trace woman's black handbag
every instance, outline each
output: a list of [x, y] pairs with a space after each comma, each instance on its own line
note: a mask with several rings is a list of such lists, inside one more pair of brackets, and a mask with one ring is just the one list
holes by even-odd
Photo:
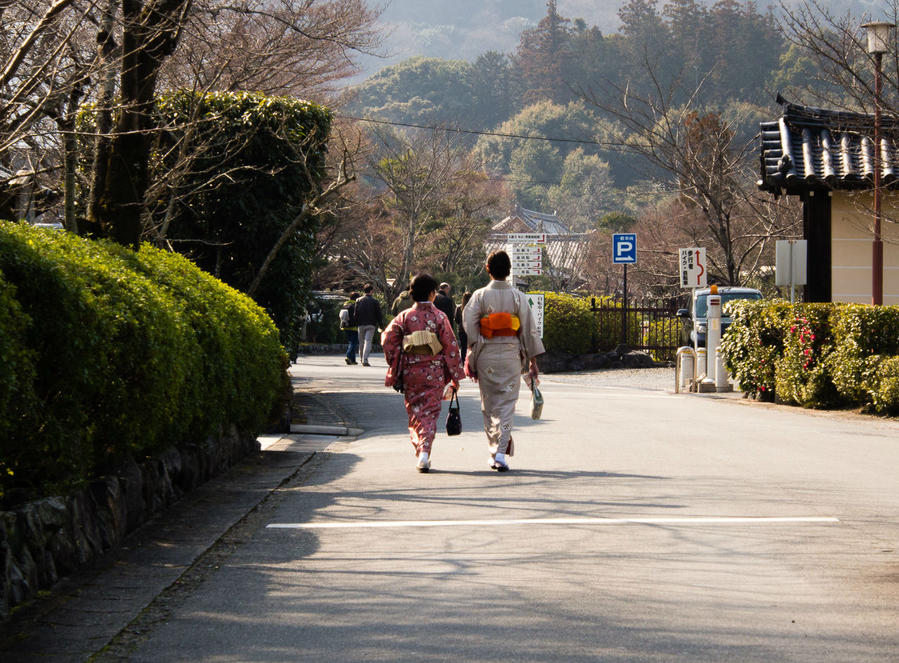
[[462, 427], [459, 404], [456, 391], [454, 390], [449, 404], [447, 417], [446, 420], [446, 429], [447, 435], [452, 436], [459, 435], [462, 431]]

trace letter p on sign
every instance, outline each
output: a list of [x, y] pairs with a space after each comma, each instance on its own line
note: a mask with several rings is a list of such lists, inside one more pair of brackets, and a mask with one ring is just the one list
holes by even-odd
[[617, 233], [612, 235], [613, 241], [613, 264], [636, 264], [636, 235], [633, 233]]

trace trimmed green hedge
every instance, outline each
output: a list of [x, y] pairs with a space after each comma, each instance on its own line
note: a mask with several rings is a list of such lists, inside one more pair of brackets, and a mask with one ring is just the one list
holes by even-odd
[[577, 355], [592, 352], [594, 347], [595, 322], [589, 301], [572, 295], [550, 292], [539, 293], [544, 295], [544, 345], [547, 351], [559, 351]]
[[[620, 343], [621, 331], [621, 322], [620, 315], [598, 315], [592, 310], [590, 298], [569, 294], [546, 291], [537, 291], [544, 296], [544, 346], [548, 352], [562, 352], [576, 355], [613, 350]], [[639, 315], [629, 312], [627, 324], [628, 341], [638, 343], [643, 332]], [[597, 306], [616, 308], [620, 309], [622, 304], [607, 297], [596, 297]]]
[[735, 301], [728, 306], [734, 322], [721, 342], [728, 369], [742, 389], [755, 397], [813, 408], [858, 407], [883, 414], [899, 414], [899, 307], [844, 304], [792, 304], [776, 301]]
[[127, 456], [144, 457], [175, 443], [200, 440], [232, 423], [244, 432], [258, 431], [286, 390], [286, 357], [279, 342], [277, 329], [262, 309], [251, 300], [202, 271], [183, 257], [145, 246], [137, 253], [108, 242], [89, 241], [65, 232], [38, 229], [22, 224], [0, 222], [0, 357], [4, 365], [0, 377], [0, 503], [31, 498], [49, 490], [61, 490], [102, 473]]

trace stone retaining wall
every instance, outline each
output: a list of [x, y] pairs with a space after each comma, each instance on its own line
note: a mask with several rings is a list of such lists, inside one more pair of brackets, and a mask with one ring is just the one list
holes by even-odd
[[640, 351], [631, 351], [625, 346], [620, 346], [614, 350], [606, 352], [576, 355], [553, 351], [549, 351], [538, 358], [538, 367], [542, 373], [572, 372], [588, 370], [634, 368], [650, 368], [660, 366], [648, 353]]
[[170, 448], [155, 458], [139, 463], [133, 461], [123, 466], [117, 474], [99, 479], [69, 497], [50, 497], [22, 505], [10, 511], [0, 511], [0, 619], [6, 619], [13, 607], [36, 596], [38, 591], [49, 588], [59, 579], [75, 571], [99, 555], [120, 544], [125, 536], [162, 511], [181, 496], [232, 465], [246, 454], [260, 449], [255, 435], [240, 434], [233, 428], [226, 433], [207, 439], [204, 444], [188, 444]]

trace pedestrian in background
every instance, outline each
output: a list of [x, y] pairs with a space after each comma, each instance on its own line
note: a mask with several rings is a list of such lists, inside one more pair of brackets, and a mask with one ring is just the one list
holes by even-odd
[[452, 330], [454, 321], [455, 305], [453, 300], [450, 295], [451, 289], [450, 283], [442, 282], [439, 286], [438, 291], [434, 300], [434, 304], [438, 310], [442, 311], [446, 315]]
[[369, 359], [373, 344], [374, 335], [377, 330], [384, 328], [384, 320], [379, 302], [372, 294], [374, 289], [372, 284], [368, 283], [363, 288], [364, 295], [356, 300], [356, 306], [355, 311], [358, 334], [361, 347], [362, 366], [370, 366]]
[[410, 288], [407, 288], [400, 293], [394, 300], [391, 307], [391, 313], [394, 317], [402, 311], [410, 307], [415, 303], [412, 297]]
[[468, 345], [468, 337], [465, 331], [463, 321], [463, 310], [473, 294], [467, 290], [463, 293], [460, 305], [457, 306], [454, 315], [454, 320], [456, 327], [460, 347], [461, 359], [464, 364], [467, 355]]
[[359, 343], [359, 339], [355, 312], [356, 304], [356, 300], [359, 296], [359, 292], [354, 292], [350, 295], [350, 299], [344, 302], [339, 314], [341, 328], [345, 333], [347, 344], [347, 349], [345, 359], [346, 365], [353, 365], [357, 364], [356, 357]]
[[402, 387], [411, 441], [416, 452], [417, 468], [420, 472], [429, 472], [431, 451], [443, 399], [447, 392], [447, 385], [456, 392], [464, 373], [461, 366], [459, 348], [448, 319], [433, 305], [438, 283], [429, 274], [421, 273], [412, 280], [411, 291], [415, 304], [395, 317], [382, 334], [381, 341], [388, 365], [385, 386]]
[[465, 365], [467, 374], [478, 382], [485, 430], [490, 450], [490, 467], [501, 472], [510, 469], [505, 457], [514, 455], [512, 435], [515, 406], [518, 399], [523, 364], [527, 363], [529, 378], [535, 385], [538, 374], [536, 357], [545, 352], [529, 307], [523, 294], [505, 281], [511, 270], [511, 261], [506, 251], [495, 251], [488, 256], [486, 269], [491, 279], [488, 285], [475, 291], [463, 311], [463, 324], [468, 337], [469, 349]]

